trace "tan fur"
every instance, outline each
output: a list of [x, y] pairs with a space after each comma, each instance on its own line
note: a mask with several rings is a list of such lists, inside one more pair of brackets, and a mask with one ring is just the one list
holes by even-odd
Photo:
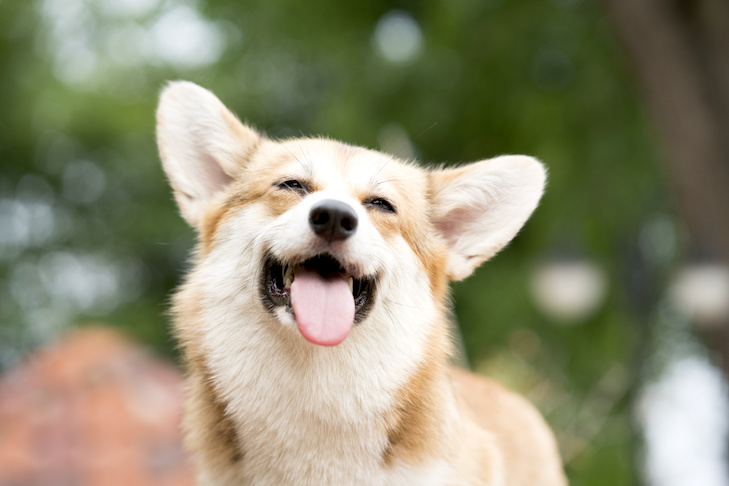
[[[509, 480], [507, 484], [559, 484], [562, 474], [555, 442], [545, 422], [535, 409], [522, 398], [495, 382], [457, 368], [451, 368], [449, 372], [453, 385], [453, 389], [463, 414], [468, 414], [477, 424], [493, 433], [504, 460], [505, 475]], [[529, 461], [522, 460], [529, 455], [533, 459]]]
[[[198, 231], [199, 239], [193, 268], [173, 300], [174, 326], [188, 369], [186, 444], [196, 454], [199, 484], [404, 485], [558, 486], [566, 484], [554, 438], [539, 414], [524, 400], [496, 384], [468, 372], [449, 368], [448, 278], [462, 278], [509, 241], [534, 208], [543, 184], [543, 172], [532, 159], [516, 158], [514, 173], [502, 158], [450, 171], [426, 170], [386, 155], [324, 139], [267, 140], [242, 124], [209, 93], [188, 83], [177, 83], [164, 91], [158, 115], [159, 151], [184, 216]], [[379, 277], [372, 311], [340, 345], [330, 348], [307, 343], [289, 322], [261, 305], [259, 281], [263, 256], [278, 251], [288, 260], [322, 242], [308, 235], [308, 226], [294, 218], [320, 192], [357, 206], [360, 222], [356, 237], [327, 247], [355, 277], [374, 270]], [[371, 198], [385, 198], [397, 208], [395, 214], [367, 207]], [[297, 179], [311, 189], [306, 194], [280, 188], [280, 182]], [[182, 115], [203, 138], [191, 145], [187, 143], [186, 124], [173, 119]], [[494, 223], [508, 227], [482, 245], [480, 233], [495, 231]], [[290, 235], [281, 221], [303, 233]], [[194, 172], [197, 156], [206, 172]], [[196, 173], [210, 176], [197, 186]], [[525, 199], [518, 192], [535, 192]], [[491, 209], [506, 200], [504, 209]]]

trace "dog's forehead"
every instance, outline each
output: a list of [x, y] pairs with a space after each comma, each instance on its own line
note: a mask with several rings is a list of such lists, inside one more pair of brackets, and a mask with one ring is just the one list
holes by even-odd
[[422, 171], [411, 166], [406, 165], [389, 155], [329, 140], [313, 139], [301, 139], [281, 143], [281, 148], [286, 152], [280, 170], [313, 182], [320, 188], [338, 188], [356, 192], [376, 190], [389, 183], [408, 177], [418, 177]]

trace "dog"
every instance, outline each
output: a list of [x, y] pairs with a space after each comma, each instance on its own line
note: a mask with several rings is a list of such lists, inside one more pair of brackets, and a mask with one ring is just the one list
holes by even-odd
[[566, 484], [555, 439], [539, 413], [523, 399], [494, 382], [448, 365], [451, 349], [448, 308], [449, 280], [463, 280], [516, 236], [539, 202], [546, 181], [543, 164], [528, 156], [503, 156], [454, 168], [426, 169], [389, 155], [323, 138], [270, 139], [238, 120], [212, 92], [187, 81], [169, 83], [162, 92], [157, 112], [157, 140], [161, 160], [182, 216], [195, 229], [198, 239], [191, 270], [172, 299], [173, 325], [188, 369], [186, 413], [183, 425], [187, 447], [193, 452], [199, 485], [422, 485], [553, 486]]

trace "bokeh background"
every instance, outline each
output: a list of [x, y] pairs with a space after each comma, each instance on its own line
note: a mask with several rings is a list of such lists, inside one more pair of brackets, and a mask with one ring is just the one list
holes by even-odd
[[14, 369], [30, 353], [87, 322], [104, 322], [174, 361], [178, 357], [164, 317], [168, 297], [185, 270], [194, 235], [178, 215], [156, 154], [153, 117], [158, 93], [167, 80], [188, 79], [213, 91], [239, 116], [275, 138], [317, 133], [431, 163], [471, 161], [505, 153], [527, 153], [541, 158], [550, 169], [549, 187], [540, 207], [515, 242], [465, 282], [453, 285], [454, 306], [468, 363], [476, 370], [501, 379], [537, 404], [557, 433], [572, 485], [729, 486], [727, 438], [729, 410], [725, 381], [729, 360], [729, 4], [723, 0], [467, 0], [333, 2], [322, 0], [3, 0], [0, 9], [0, 372]]

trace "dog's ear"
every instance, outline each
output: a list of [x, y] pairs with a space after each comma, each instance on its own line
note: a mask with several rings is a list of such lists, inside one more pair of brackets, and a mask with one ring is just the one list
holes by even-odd
[[183, 217], [194, 227], [200, 230], [204, 213], [212, 197], [222, 190], [234, 179], [261, 139], [258, 133], [244, 125], [209, 91], [193, 83], [179, 81], [170, 83], [162, 92], [157, 112], [157, 141], [161, 159]]
[[502, 156], [493, 159], [477, 162], [459, 168], [431, 171], [432, 189], [432, 216], [434, 224], [448, 245], [447, 276], [453, 280], [465, 279], [481, 264], [501, 249], [515, 236], [537, 206], [544, 189], [546, 176], [544, 166], [534, 158], [525, 156]]

